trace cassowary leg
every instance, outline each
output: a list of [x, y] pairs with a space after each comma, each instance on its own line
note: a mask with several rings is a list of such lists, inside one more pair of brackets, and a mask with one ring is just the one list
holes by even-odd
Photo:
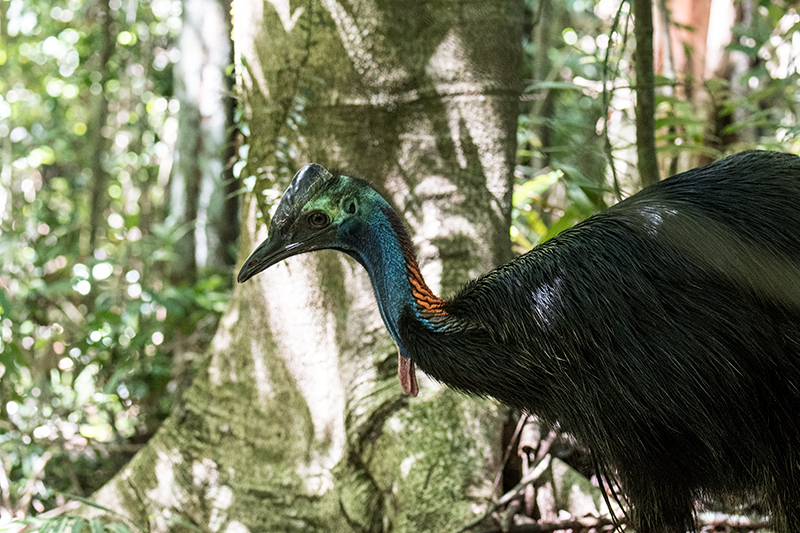
[[623, 490], [626, 494], [631, 507], [629, 513], [632, 524], [637, 533], [683, 533], [696, 531], [693, 490], [682, 487], [675, 487], [665, 483], [660, 486], [628, 480], [623, 480]]
[[[798, 474], [795, 470], [783, 477], [776, 476], [777, 484], [781, 486], [776, 486], [774, 495], [770, 499], [772, 500], [769, 505], [772, 517], [772, 524], [775, 531], [782, 533], [796, 533], [800, 532], [800, 486], [798, 486]], [[788, 469], [792, 470], [793, 465], [789, 465]]]
[[[772, 529], [779, 533], [800, 533], [800, 450], [796, 447], [800, 439], [800, 435], [796, 432], [789, 432], [784, 438], [773, 443], [773, 448], [770, 455], [766, 457], [758, 470], [763, 488], [754, 495], [760, 497], [769, 510]], [[787, 431], [793, 429], [784, 423], [781, 428]], [[774, 425], [779, 425], [782, 421], [778, 421]]]

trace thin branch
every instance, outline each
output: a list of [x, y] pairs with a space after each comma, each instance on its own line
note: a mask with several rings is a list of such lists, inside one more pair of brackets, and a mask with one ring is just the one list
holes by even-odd
[[625, 2], [622, 1], [616, 13], [608, 35], [608, 41], [602, 63], [603, 67], [602, 72], [602, 89], [603, 111], [603, 134], [605, 156], [612, 171], [614, 192], [615, 196], [619, 202], [622, 198], [621, 191], [608, 131], [608, 125], [610, 109], [610, 101], [614, 91], [615, 87], [612, 80], [611, 88], [608, 87], [609, 75], [609, 60], [614, 41], [613, 38], [614, 34], [617, 30]]
[[520, 418], [513, 434], [505, 451], [501, 464], [494, 481], [492, 489], [492, 494], [497, 488], [502, 476], [503, 470], [509, 458], [514, 446], [528, 417], [528, 414], [523, 414]]
[[[585, 517], [581, 519], [575, 519], [553, 522], [541, 522], [526, 524], [521, 524], [513, 526], [508, 530], [508, 533], [547, 533], [555, 531], [568, 530], [576, 530], [580, 531], [588, 529], [594, 529], [607, 528], [615, 526], [611, 519], [603, 517]], [[484, 533], [501, 533], [502, 529], [488, 530]]]
[[3, 452], [0, 456], [0, 497], [2, 497], [2, 506], [9, 511], [12, 511], [12, 508], [10, 498], [10, 484], [5, 467], [5, 462], [2, 460], [7, 456]]
[[653, 23], [652, 0], [633, 0], [634, 20], [634, 34], [636, 42], [635, 58], [636, 70], [636, 124], [638, 168], [642, 185], [647, 186], [660, 181], [655, 141], [655, 104], [653, 50]]
[[69, 500], [63, 504], [59, 506], [42, 513], [37, 514], [37, 518], [48, 519], [54, 518], [76, 510], [80, 508], [82, 504], [76, 500]]
[[42, 454], [35, 462], [31, 470], [31, 472], [26, 482], [23, 494], [17, 504], [17, 508], [26, 513], [28, 506], [32, 500], [35, 489], [36, 482], [42, 474], [47, 463], [51, 459], [52, 455], [49, 451]]
[[99, 3], [100, 10], [98, 22], [100, 26], [101, 48], [99, 53], [97, 70], [100, 74], [99, 86], [100, 91], [97, 97], [96, 108], [92, 130], [95, 152], [91, 164], [92, 178], [90, 208], [90, 221], [88, 227], [88, 249], [84, 253], [91, 256], [103, 227], [104, 211], [106, 204], [108, 173], [105, 168], [103, 159], [108, 144], [103, 132], [107, 124], [110, 111], [107, 85], [111, 75], [110, 70], [110, 62], [115, 46], [115, 40], [112, 35], [113, 15], [109, 0], [104, 0]]
[[534, 483], [549, 469], [551, 461], [551, 455], [546, 455], [529, 473], [525, 475], [517, 485], [488, 507], [485, 513], [472, 521], [455, 533], [463, 533], [477, 526], [499, 508], [508, 503], [521, 494], [527, 485]]

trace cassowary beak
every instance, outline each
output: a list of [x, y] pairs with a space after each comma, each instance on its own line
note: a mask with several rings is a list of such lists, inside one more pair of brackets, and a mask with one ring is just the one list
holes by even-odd
[[282, 236], [279, 232], [270, 232], [268, 238], [260, 244], [252, 254], [248, 258], [240, 270], [237, 279], [238, 283], [242, 283], [264, 270], [277, 263], [289, 257], [305, 251], [301, 249], [304, 243], [284, 243]]
[[306, 202], [323, 187], [335, 179], [330, 172], [317, 164], [309, 164], [296, 173], [278, 206], [270, 225], [267, 239], [261, 243], [245, 262], [239, 273], [237, 280], [242, 283], [271, 266], [294, 255], [324, 248], [335, 230], [332, 225], [315, 233], [294, 233], [292, 228]]
[[259, 273], [287, 258], [304, 253], [327, 248], [326, 244], [335, 230], [334, 226], [329, 227], [301, 241], [296, 241], [288, 237], [281, 231], [270, 231], [266, 240], [261, 243], [245, 262], [240, 271], [237, 278], [238, 282], [242, 283]]

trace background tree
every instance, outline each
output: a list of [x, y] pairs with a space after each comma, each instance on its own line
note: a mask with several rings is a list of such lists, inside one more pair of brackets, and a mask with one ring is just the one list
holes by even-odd
[[170, 209], [168, 220], [177, 236], [175, 260], [170, 264], [170, 274], [176, 283], [197, 281], [198, 269], [227, 269], [232, 267], [235, 254], [234, 244], [238, 235], [236, 185], [232, 169], [235, 148], [232, 134], [235, 102], [232, 71], [233, 51], [231, 40], [230, 0], [184, 0], [183, 25], [178, 45], [182, 57], [176, 68], [177, 95], [180, 105], [175, 167], [171, 179]]
[[657, 2], [658, 12], [656, 30], [656, 71], [663, 76], [658, 102], [659, 110], [657, 121], [662, 162], [670, 175], [686, 167], [713, 161], [720, 152], [741, 150], [756, 145], [779, 150], [791, 145], [796, 129], [783, 127], [779, 123], [795, 124], [796, 114], [790, 101], [795, 100], [793, 84], [797, 81], [796, 46], [790, 43], [796, 31], [797, 9], [786, 4], [753, 1], [721, 2], [671, 0]]
[[[303, 257], [235, 290], [210, 351], [210, 358], [187, 391], [178, 412], [119, 475], [95, 495], [96, 502], [154, 530], [166, 530], [174, 517], [205, 529], [356, 530], [442, 531], [467, 523], [491, 495], [491, 479], [499, 465], [496, 441], [503, 418], [496, 405], [469, 399], [425, 381], [422, 396], [410, 403], [397, 384], [395, 349], [383, 330], [366, 273], [353, 260], [332, 252], [318, 257]], [[245, 228], [239, 258], [243, 258], [263, 236], [269, 209], [266, 198], [279, 196], [301, 161], [315, 161], [330, 167], [354, 168], [382, 184], [403, 210], [421, 248], [421, 266], [435, 288], [450, 292], [471, 277], [510, 257], [508, 231], [519, 80], [521, 5], [511, 2], [426, 3], [415, 6], [307, 2], [301, 5], [257, 0], [235, 4], [234, 23], [250, 137], [244, 182], [253, 188], [244, 198]]]
[[176, 135], [178, 103], [173, 97], [173, 65], [179, 58], [175, 44], [182, 25], [180, 1], [102, 2], [16, 0], [0, 2], [0, 256], [3, 260], [0, 290], [0, 524], [62, 504], [68, 495], [86, 496], [98, 488], [129, 460], [165, 419], [214, 329], [230, 278], [208, 272], [198, 284], [168, 282], [165, 275], [173, 258], [174, 236], [164, 225]]
[[660, 180], [655, 141], [655, 103], [653, 57], [653, 21], [652, 0], [634, 0], [634, 7], [636, 48], [635, 52], [636, 80], [636, 121], [637, 143], [637, 165], [642, 186], [652, 185]]

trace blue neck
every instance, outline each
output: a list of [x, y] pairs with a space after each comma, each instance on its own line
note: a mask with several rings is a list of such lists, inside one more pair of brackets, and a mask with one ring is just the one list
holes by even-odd
[[391, 217], [397, 217], [387, 203], [377, 210], [369, 223], [361, 224], [354, 236], [357, 243], [348, 253], [360, 262], [368, 272], [384, 324], [398, 347], [402, 356], [408, 357], [407, 349], [400, 335], [400, 320], [403, 315], [414, 317], [426, 322], [421, 316], [413, 295], [409, 277], [408, 254], [412, 254], [410, 240], [398, 219], [393, 223]]

